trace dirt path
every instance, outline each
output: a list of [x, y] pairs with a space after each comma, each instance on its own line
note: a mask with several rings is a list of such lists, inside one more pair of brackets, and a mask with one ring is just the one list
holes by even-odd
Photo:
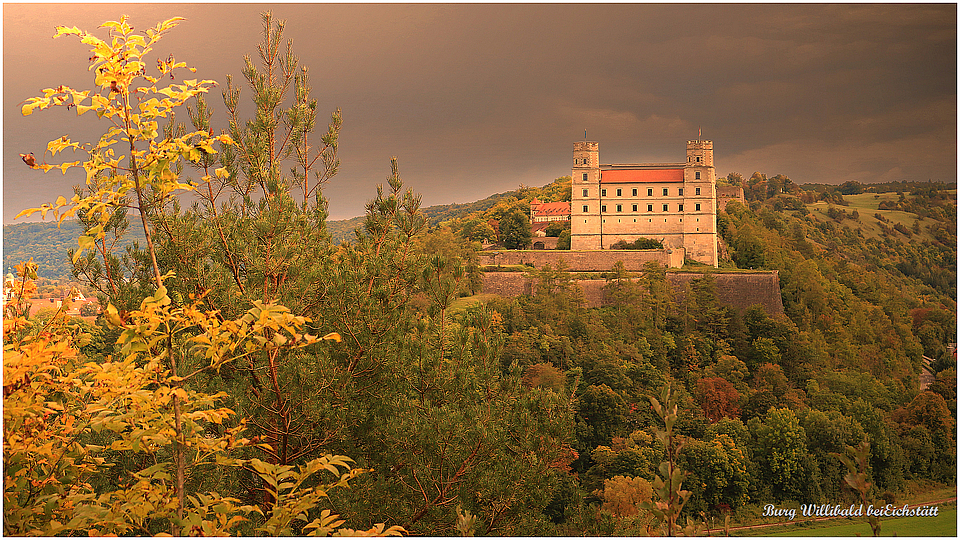
[[[826, 517], [814, 518], [801, 521], [788, 521], [776, 523], [733, 527], [728, 528], [730, 532], [773, 527], [782, 527], [797, 523], [818, 522], [839, 519], [847, 519], [842, 516]], [[923, 506], [930, 506], [957, 501], [957, 497], [953, 497], [945, 499], [929, 502], [913, 504], [909, 504], [907, 508], [915, 508]], [[706, 533], [709, 535], [713, 533], [724, 533], [723, 528], [711, 529]], [[897, 507], [902, 509], [902, 506]]]

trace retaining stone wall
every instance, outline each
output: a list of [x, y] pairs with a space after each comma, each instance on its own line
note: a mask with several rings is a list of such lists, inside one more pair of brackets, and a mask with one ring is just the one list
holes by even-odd
[[[752, 273], [714, 273], [717, 297], [724, 304], [742, 310], [746, 309], [755, 304], [761, 304], [769, 315], [784, 313], [778, 271]], [[668, 274], [675, 290], [683, 290], [684, 286], [693, 280], [702, 277], [703, 274], [682, 273]]]
[[[760, 304], [769, 315], [784, 313], [781, 296], [778, 271], [751, 273], [713, 273], [718, 300], [723, 304], [739, 310], [743, 310], [755, 304]], [[483, 292], [508, 297], [533, 294], [534, 282], [522, 272], [486, 272], [483, 276]], [[582, 289], [587, 308], [605, 306], [607, 302], [603, 288], [606, 284], [606, 280], [579, 280], [575, 283]], [[668, 273], [667, 276], [680, 300], [687, 284], [694, 279], [702, 277], [704, 274], [680, 273]]]
[[495, 266], [519, 265], [528, 263], [538, 268], [548, 265], [556, 268], [561, 258], [567, 266], [570, 272], [592, 271], [609, 271], [617, 261], [622, 261], [627, 271], [642, 271], [646, 262], [655, 261], [668, 268], [679, 268], [684, 264], [685, 251], [681, 249], [668, 249], [664, 250], [610, 250], [588, 251], [539, 251], [521, 250], [489, 251], [479, 252], [480, 265]]

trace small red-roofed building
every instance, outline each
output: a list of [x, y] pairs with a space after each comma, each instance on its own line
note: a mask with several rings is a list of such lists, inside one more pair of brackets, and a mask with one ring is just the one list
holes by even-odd
[[570, 216], [571, 202], [541, 202], [538, 198], [534, 198], [530, 203], [530, 209], [531, 231], [534, 236], [545, 236], [544, 232], [551, 222], [570, 222]]

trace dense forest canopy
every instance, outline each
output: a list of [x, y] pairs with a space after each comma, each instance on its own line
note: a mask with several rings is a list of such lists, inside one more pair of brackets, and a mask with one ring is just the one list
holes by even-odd
[[[397, 159], [346, 236], [328, 221], [322, 186], [336, 179], [340, 111], [319, 129], [308, 79], [282, 35], [283, 25], [265, 14], [261, 56], [243, 69], [244, 92], [229, 78], [222, 94], [231, 129], [215, 137], [202, 86], [171, 87], [169, 107], [190, 106], [189, 125], [161, 131], [147, 113], [131, 118], [129, 82], [146, 75], [126, 64], [177, 22], [172, 19], [144, 38], [120, 21], [107, 26], [117, 40], [111, 45], [71, 28], [60, 31], [93, 43], [98, 65], [121, 78], [100, 82], [113, 97], [86, 105], [89, 95], [63, 88], [28, 103], [39, 110], [73, 101], [128, 120], [124, 133], [139, 152], [117, 164], [106, 152], [117, 132], [85, 148], [93, 174], [74, 201], [49, 205], [79, 218], [57, 232], [73, 235], [72, 276], [96, 291], [104, 311], [92, 325], [63, 314], [29, 318], [23, 308], [42, 267], [23, 263], [4, 314], [4, 533], [9, 534], [203, 534], [287, 535], [350, 533], [447, 535], [635, 535], [697, 533], [710, 518], [754, 522], [764, 503], [898, 502], [923, 487], [956, 485], [956, 188], [940, 184], [897, 184], [892, 192], [866, 185], [800, 186], [783, 176], [728, 174], [723, 183], [743, 186], [747, 203], [732, 202], [718, 215], [724, 269], [755, 268], [779, 271], [785, 314], [767, 314], [759, 305], [738, 311], [718, 301], [711, 272], [675, 292], [664, 268], [652, 263], [635, 275], [619, 264], [605, 274], [610, 305], [587, 309], [575, 278], [561, 266], [527, 270], [537, 282], [531, 294], [510, 299], [482, 295], [477, 252], [483, 242], [521, 248], [529, 239], [529, 202], [570, 200], [570, 177], [469, 204], [421, 209], [419, 196], [404, 187]], [[9, 229], [24, 257], [52, 231], [33, 224]], [[199, 202], [185, 209], [172, 194], [194, 190]], [[243, 117], [242, 98], [252, 100], [253, 117]]]

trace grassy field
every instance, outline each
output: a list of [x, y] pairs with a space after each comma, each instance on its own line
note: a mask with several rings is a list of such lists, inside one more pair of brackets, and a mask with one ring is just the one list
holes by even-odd
[[[820, 221], [828, 221], [827, 211], [831, 207], [846, 211], [848, 218], [843, 220], [840, 224], [845, 227], [853, 229], [859, 228], [865, 238], [877, 238], [881, 237], [880, 221], [874, 216], [878, 214], [887, 220], [886, 226], [892, 227], [899, 223], [912, 230], [915, 222], [919, 221], [921, 232], [912, 236], [913, 241], [933, 240], [932, 234], [925, 227], [935, 222], [930, 219], [921, 219], [913, 213], [891, 210], [878, 210], [879, 204], [883, 201], [897, 201], [899, 197], [896, 192], [878, 193], [866, 193], [855, 195], [847, 195], [843, 197], [849, 204], [845, 206], [834, 205], [823, 201], [807, 205], [812, 217]], [[849, 216], [856, 210], [859, 215], [859, 220], [855, 221]]]
[[498, 297], [496, 294], [484, 293], [476, 295], [458, 298], [452, 302], [448, 310], [448, 314], [452, 315], [452, 314], [464, 311], [471, 306], [486, 302]]
[[[911, 230], [919, 216], [907, 212], [891, 210], [877, 210], [876, 203], [867, 203], [863, 206], [837, 206], [822, 201], [817, 203], [807, 205], [812, 217], [822, 222], [831, 221], [826, 212], [831, 206], [847, 212], [848, 218], [840, 222], [841, 226], [852, 229], [860, 229], [865, 238], [878, 238], [882, 236], [880, 222], [874, 215], [879, 214], [888, 221], [887, 226], [892, 227], [899, 223]], [[932, 224], [933, 220], [920, 220], [921, 231], [920, 235], [914, 235], [914, 240], [933, 240], [932, 235], [925, 229], [925, 225]], [[849, 217], [855, 209], [859, 214], [858, 220]]]
[[[878, 194], [874, 193], [865, 193], [854, 195], [845, 195], [844, 198], [849, 203], [849, 207], [861, 210], [877, 211], [880, 202], [887, 201], [897, 201], [900, 197], [894, 192], [887, 192]], [[904, 194], [908, 195], [909, 193]]]

